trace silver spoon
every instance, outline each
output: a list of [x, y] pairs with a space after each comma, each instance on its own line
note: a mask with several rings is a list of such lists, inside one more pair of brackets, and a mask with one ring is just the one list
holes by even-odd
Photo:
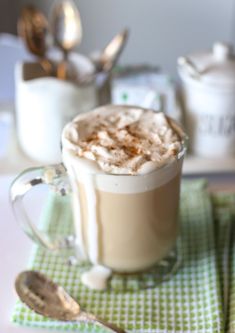
[[43, 69], [47, 74], [51, 74], [53, 70], [53, 66], [51, 62], [46, 58], [46, 54], [48, 47], [48, 42], [47, 44], [48, 36], [48, 23], [46, 18], [42, 12], [38, 9], [32, 5], [25, 5], [22, 10], [19, 18], [17, 24], [18, 35], [24, 40], [26, 46], [31, 53], [35, 55], [39, 58], [39, 62]]
[[79, 12], [73, 0], [61, 0], [63, 1], [56, 2], [54, 6], [52, 7], [50, 23], [51, 23], [51, 28], [55, 43], [63, 52], [63, 60], [58, 67], [58, 77], [65, 80], [68, 73], [68, 53], [76, 46], [80, 44], [82, 37], [82, 28], [80, 16]]
[[99, 105], [109, 104], [111, 99], [111, 84], [110, 82], [111, 72], [122, 52], [124, 47], [126, 44], [129, 33], [127, 29], [125, 29], [115, 36], [107, 45], [101, 52], [90, 55], [90, 59], [93, 63], [96, 69], [94, 77], [85, 77], [83, 81], [85, 82], [90, 80], [95, 79], [101, 74], [102, 76], [97, 81], [97, 89], [98, 101]]
[[100, 55], [95, 59], [91, 59], [95, 65], [98, 72], [107, 71], [105, 72], [111, 71], [117, 62], [118, 59], [123, 49], [126, 44], [129, 33], [127, 29], [124, 29], [124, 30], [115, 36], [107, 45], [102, 51]]
[[82, 311], [80, 305], [60, 286], [59, 286], [43, 274], [36, 271], [24, 271], [17, 276], [15, 283], [15, 288], [18, 295], [22, 302], [26, 304], [30, 308], [37, 313], [46, 317], [62, 321], [76, 321], [91, 322], [104, 328], [109, 328], [112, 332], [121, 333], [126, 333], [123, 329], [117, 327], [98, 318], [92, 314]]

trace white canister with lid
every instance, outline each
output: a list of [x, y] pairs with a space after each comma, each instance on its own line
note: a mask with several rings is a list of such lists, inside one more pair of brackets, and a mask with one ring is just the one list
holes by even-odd
[[204, 157], [228, 157], [235, 156], [235, 57], [231, 45], [222, 42], [218, 42], [213, 45], [212, 51], [208, 51], [198, 52], [178, 59], [178, 71], [183, 83], [183, 100], [185, 111], [185, 117], [187, 130], [190, 138], [191, 151], [196, 155]]

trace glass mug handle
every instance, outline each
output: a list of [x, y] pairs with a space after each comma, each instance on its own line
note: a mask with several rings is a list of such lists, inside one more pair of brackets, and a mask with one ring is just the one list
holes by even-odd
[[55, 251], [59, 250], [64, 249], [74, 248], [75, 242], [75, 236], [71, 235], [63, 238], [60, 240], [56, 240], [52, 241], [49, 236], [39, 230], [32, 222], [25, 211], [23, 203], [23, 199], [26, 193], [31, 189], [36, 186], [40, 184], [47, 184], [54, 190], [61, 195], [65, 195], [69, 192], [70, 188], [67, 180], [67, 176], [66, 171], [63, 164], [59, 164], [43, 167], [38, 167], [27, 169], [20, 174], [13, 182], [10, 188], [10, 199], [12, 206], [15, 218], [20, 224], [27, 235], [34, 241], [45, 248], [51, 251]]

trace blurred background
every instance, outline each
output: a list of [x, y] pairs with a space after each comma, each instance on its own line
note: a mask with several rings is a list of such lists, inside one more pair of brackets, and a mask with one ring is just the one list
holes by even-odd
[[[0, 155], [0, 173], [10, 173], [20, 171], [26, 167], [37, 164], [56, 163], [60, 161], [60, 137], [63, 126], [78, 113], [85, 112], [99, 105], [108, 103], [137, 105], [163, 111], [181, 123], [189, 135], [189, 152], [184, 165], [184, 174], [228, 173], [235, 172], [235, 54], [233, 48], [235, 41], [235, 2], [231, 0], [200, 0], [196, 1], [180, 0], [118, 0], [20, 0], [16, 1], [0, 0], [0, 132], [1, 136]], [[53, 33], [51, 15], [61, 3], [73, 5], [80, 13], [82, 28], [82, 37], [75, 41], [74, 48], [70, 50], [68, 64], [75, 59], [78, 77], [83, 71], [95, 73], [95, 78], [90, 86], [83, 89], [68, 76], [64, 81], [56, 74], [42, 72], [42, 60], [29, 49], [24, 37], [18, 36], [17, 23], [22, 15], [22, 9], [31, 4], [45, 16], [48, 23], [47, 32], [54, 44], [50, 44], [49, 49], [55, 48], [60, 57], [56, 66], [63, 62], [63, 50], [56, 43], [55, 30]], [[109, 71], [97, 69], [95, 61], [91, 54], [102, 52], [109, 42], [126, 28], [130, 33], [117, 61]], [[46, 51], [45, 59], [54, 61]], [[34, 17], [31, 21], [32, 25], [38, 20]], [[71, 30], [68, 34], [73, 33], [73, 27], [68, 25]], [[148, 66], [143, 71], [142, 65]], [[219, 163], [222, 156], [224, 163]], [[28, 63], [33, 61], [33, 67]]]
[[[119, 32], [124, 27], [128, 27], [131, 32], [131, 37], [119, 63], [126, 63], [130, 64], [143, 62], [161, 66], [166, 71], [177, 78], [176, 69], [176, 61], [177, 57], [192, 51], [211, 47], [214, 42], [218, 40], [235, 43], [235, 2], [232, 0], [199, 0], [195, 1], [181, 0], [174, 1], [170, 0], [121, 0], [117, 1], [113, 0], [76, 0], [82, 19], [84, 37], [78, 50], [87, 54], [94, 50], [104, 46], [111, 39], [114, 34]], [[54, 0], [0, 0], [0, 32], [7, 32], [16, 33], [16, 21], [22, 6], [29, 3], [34, 4], [47, 14]]]

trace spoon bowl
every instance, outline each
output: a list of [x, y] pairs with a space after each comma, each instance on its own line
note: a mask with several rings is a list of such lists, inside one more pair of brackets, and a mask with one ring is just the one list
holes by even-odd
[[51, 26], [51, 30], [54, 37], [55, 44], [62, 50], [63, 54], [63, 60], [58, 68], [58, 77], [62, 79], [66, 79], [67, 74], [68, 70], [68, 53], [78, 45], [81, 43], [82, 35], [82, 28], [80, 15], [78, 10], [75, 4], [72, 0], [62, 0], [54, 5], [51, 12], [51, 20], [50, 18]]
[[64, 289], [60, 287], [52, 281], [47, 278], [42, 274], [36, 271], [26, 271], [19, 274], [16, 280], [15, 284], [15, 288], [17, 293], [22, 301], [27, 304], [30, 308], [39, 314], [49, 317], [53, 319], [58, 319], [63, 321], [72, 320], [76, 319], [81, 311], [79, 304], [71, 297], [66, 293]]
[[44, 70], [48, 73], [52, 70], [52, 66], [48, 59], [46, 59], [46, 54], [48, 47], [47, 43], [49, 30], [47, 19], [41, 11], [32, 5], [25, 5], [22, 10], [17, 24], [18, 35], [23, 39], [28, 50], [33, 54], [39, 58], [39, 61]]
[[47, 46], [46, 42], [48, 33], [48, 23], [46, 18], [41, 11], [32, 5], [28, 5], [23, 7], [18, 23], [17, 27], [19, 36], [22, 37], [29, 51], [37, 56], [42, 57], [44, 56], [47, 50]]
[[124, 30], [115, 36], [107, 45], [103, 50], [97, 60], [96, 65], [98, 71], [111, 71], [117, 62], [118, 59], [123, 50], [123, 49], [126, 44], [129, 33], [127, 29], [124, 29]]
[[17, 276], [15, 283], [15, 288], [18, 295], [22, 302], [26, 304], [32, 310], [41, 315], [54, 319], [62, 321], [75, 321], [92, 322], [101, 327], [109, 328], [112, 332], [121, 333], [125, 333], [125, 331], [113, 324], [108, 323], [92, 314], [82, 311], [79, 304], [60, 286], [41, 273], [36, 271], [24, 271]]
[[80, 15], [78, 10], [76, 6], [72, 0], [62, 0], [54, 5], [52, 9], [51, 18], [51, 29], [54, 36], [55, 44], [65, 52], [68, 52], [73, 49], [76, 45], [80, 44], [82, 37], [82, 28]]

